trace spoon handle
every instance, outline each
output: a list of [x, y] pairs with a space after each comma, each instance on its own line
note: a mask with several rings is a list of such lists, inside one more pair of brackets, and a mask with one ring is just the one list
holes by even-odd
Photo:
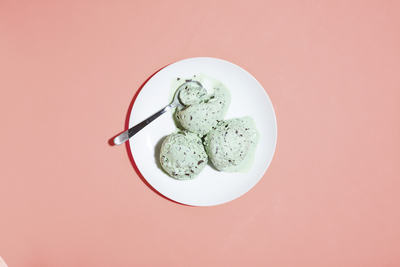
[[175, 105], [170, 104], [164, 108], [148, 118], [136, 125], [125, 131], [116, 137], [114, 139], [114, 143], [115, 145], [119, 145], [125, 142], [138, 132], [157, 118], [173, 107], [175, 107]]

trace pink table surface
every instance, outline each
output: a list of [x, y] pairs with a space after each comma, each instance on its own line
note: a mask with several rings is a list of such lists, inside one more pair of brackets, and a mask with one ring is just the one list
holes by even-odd
[[[151, 1], [6, 1], [0, 1], [0, 119], [1, 123], [0, 176], [0, 254], [10, 267], [58, 266], [300, 266], [400, 266], [400, 1]], [[245, 195], [229, 203], [210, 207], [190, 207], [169, 201], [149, 188], [132, 164], [125, 146], [110, 146], [109, 140], [124, 129], [130, 105], [138, 91], [148, 78], [162, 67], [182, 59], [199, 56], [221, 58], [241, 66], [252, 74], [265, 88], [274, 106], [278, 123], [278, 143], [271, 165], [259, 183]]]

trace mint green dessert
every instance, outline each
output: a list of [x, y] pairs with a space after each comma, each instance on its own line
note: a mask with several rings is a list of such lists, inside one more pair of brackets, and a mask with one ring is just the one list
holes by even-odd
[[198, 85], [194, 83], [188, 83], [185, 88], [180, 91], [179, 96], [180, 101], [185, 105], [191, 105], [198, 104], [206, 100], [207, 98], [207, 89]]
[[231, 100], [230, 92], [224, 84], [218, 80], [204, 75], [200, 75], [195, 79], [204, 85], [207, 81], [207, 88], [193, 86], [189, 86], [180, 92], [180, 99], [185, 105], [185, 107], [177, 109], [175, 116], [184, 129], [202, 136], [206, 134], [221, 120], [225, 117]]
[[211, 131], [206, 136], [204, 140], [205, 149], [211, 161], [217, 170], [228, 172], [245, 172], [249, 170], [253, 164], [255, 151], [256, 151], [259, 139], [259, 133], [256, 128], [254, 121], [250, 116], [240, 118], [236, 118], [220, 121], [217, 126], [213, 127]]
[[185, 131], [180, 131], [169, 135], [162, 143], [160, 154], [160, 162], [164, 170], [173, 178], [179, 180], [188, 180], [197, 177], [207, 164], [208, 158], [201, 140], [196, 134]]

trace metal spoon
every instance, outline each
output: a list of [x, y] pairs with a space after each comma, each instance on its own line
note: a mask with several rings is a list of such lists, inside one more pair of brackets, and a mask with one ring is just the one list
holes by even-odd
[[172, 108], [177, 107], [182, 107], [185, 105], [179, 101], [179, 94], [182, 89], [186, 88], [186, 86], [190, 83], [195, 83], [200, 86], [202, 87], [201, 83], [197, 81], [187, 81], [180, 86], [175, 93], [173, 101], [167, 106], [161, 110], [140, 123], [132, 127], [114, 138], [114, 143], [115, 145], [119, 145], [125, 142], [142, 129], [149, 124], [154, 120], [167, 111]]

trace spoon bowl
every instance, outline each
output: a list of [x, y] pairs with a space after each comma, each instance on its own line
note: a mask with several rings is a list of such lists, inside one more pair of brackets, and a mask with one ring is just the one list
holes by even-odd
[[125, 142], [157, 118], [169, 110], [176, 107], [184, 107], [185, 105], [181, 102], [179, 98], [179, 94], [181, 90], [186, 89], [189, 84], [197, 84], [197, 86], [199, 86], [203, 87], [201, 83], [197, 81], [195, 81], [189, 80], [191, 81], [187, 81], [178, 87], [178, 88], [171, 103], [164, 108], [140, 123], [130, 128], [114, 138], [114, 143], [115, 145], [119, 145]]

